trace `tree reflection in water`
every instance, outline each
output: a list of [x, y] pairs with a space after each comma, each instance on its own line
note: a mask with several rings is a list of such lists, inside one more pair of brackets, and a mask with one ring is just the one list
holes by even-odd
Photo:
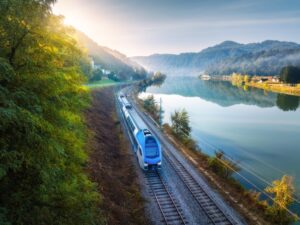
[[278, 108], [284, 111], [296, 111], [299, 106], [300, 98], [297, 96], [288, 95], [284, 94], [278, 94], [277, 97], [276, 104]]

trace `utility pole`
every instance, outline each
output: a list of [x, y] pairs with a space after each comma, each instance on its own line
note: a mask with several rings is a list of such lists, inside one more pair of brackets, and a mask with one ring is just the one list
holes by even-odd
[[160, 97], [160, 104], [159, 117], [159, 123], [161, 129], [162, 127], [162, 100]]

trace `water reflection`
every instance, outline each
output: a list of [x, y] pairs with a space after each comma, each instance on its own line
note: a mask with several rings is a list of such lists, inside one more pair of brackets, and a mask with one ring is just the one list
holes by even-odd
[[299, 101], [300, 103], [299, 97], [295, 96], [288, 95], [282, 94], [278, 94], [276, 103], [279, 109], [283, 110], [284, 111], [296, 111], [296, 110], [299, 106]]
[[165, 81], [161, 87], [150, 87], [146, 90], [149, 92], [156, 93], [175, 94], [187, 97], [200, 97], [205, 100], [216, 103], [221, 106], [226, 107], [238, 104], [255, 105], [263, 108], [268, 107], [272, 107], [276, 106], [280, 109], [284, 111], [296, 110], [299, 106], [300, 98], [296, 96], [287, 95], [283, 94], [278, 94], [271, 92], [267, 92], [263, 90], [255, 88], [249, 87], [241, 87], [233, 86], [230, 82], [224, 81], [203, 81], [196, 78], [186, 78], [181, 77], [177, 78], [169, 78]]
[[[237, 161], [242, 169], [240, 173], [262, 190], [275, 179], [280, 179], [284, 173], [293, 176], [295, 180], [296, 195], [300, 200], [300, 166], [299, 162], [300, 154], [299, 148], [300, 144], [300, 122], [299, 97], [269, 92], [259, 89], [248, 87], [239, 87], [233, 86], [230, 82], [214, 81], [202, 81], [196, 78], [178, 78], [174, 79], [167, 79], [160, 88], [154, 87], [147, 88], [147, 92], [140, 95], [154, 94], [157, 101], [162, 100], [162, 106], [164, 110], [163, 122], [170, 123], [170, 116], [177, 108], [185, 108], [189, 113], [192, 130], [192, 137], [197, 141], [203, 152], [207, 154], [212, 155], [216, 149], [221, 149], [232, 158]], [[244, 187], [253, 189], [253, 185], [240, 179]], [[292, 208], [300, 214], [300, 206], [296, 205]]]

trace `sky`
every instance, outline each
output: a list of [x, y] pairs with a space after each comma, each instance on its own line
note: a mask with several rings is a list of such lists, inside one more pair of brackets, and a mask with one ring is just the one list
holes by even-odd
[[85, 33], [100, 45], [115, 49], [129, 56], [135, 56], [148, 55], [156, 53], [167, 53], [198, 52], [205, 48], [230, 40], [242, 43], [260, 42], [266, 40], [272, 40], [291, 41], [300, 43], [300, 0], [58, 0], [53, 9], [55, 14], [64, 15], [66, 24], [71, 25]]

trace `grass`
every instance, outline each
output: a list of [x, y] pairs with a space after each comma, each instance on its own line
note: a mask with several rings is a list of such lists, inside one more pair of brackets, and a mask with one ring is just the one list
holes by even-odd
[[86, 88], [87, 87], [90, 89], [99, 89], [110, 86], [118, 85], [129, 84], [135, 81], [125, 81], [119, 82], [108, 79], [102, 79], [102, 80], [94, 82], [93, 82], [86, 84]]
[[123, 83], [124, 82], [118, 82], [108, 79], [104, 79], [99, 81], [88, 83], [86, 86], [91, 89], [96, 89], [96, 88], [98, 89], [109, 86], [116, 85]]
[[259, 83], [249, 82], [251, 83], [246, 83], [246, 85], [262, 89], [273, 92], [287, 94], [291, 95], [300, 96], [300, 87], [299, 83], [297, 86], [290, 86], [285, 84], [277, 83]]

